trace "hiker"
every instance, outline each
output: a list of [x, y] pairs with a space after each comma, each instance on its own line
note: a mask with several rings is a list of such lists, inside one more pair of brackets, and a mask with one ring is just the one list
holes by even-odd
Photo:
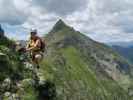
[[39, 69], [39, 63], [42, 59], [43, 57], [43, 53], [45, 48], [45, 44], [43, 40], [38, 36], [37, 31], [38, 30], [32, 30], [30, 33], [30, 37], [28, 45], [27, 44], [26, 50], [30, 52], [32, 61], [35, 66]]

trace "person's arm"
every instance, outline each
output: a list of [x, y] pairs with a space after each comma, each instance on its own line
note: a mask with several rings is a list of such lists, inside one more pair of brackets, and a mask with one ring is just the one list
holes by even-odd
[[27, 42], [29, 43], [26, 44], [26, 49], [30, 48], [30, 46], [31, 40]]
[[32, 47], [28, 48], [28, 50], [34, 50], [39, 49], [37, 48], [41, 46], [41, 41], [38, 39]]
[[35, 44], [34, 47], [41, 47], [41, 43], [40, 39], [38, 39]]

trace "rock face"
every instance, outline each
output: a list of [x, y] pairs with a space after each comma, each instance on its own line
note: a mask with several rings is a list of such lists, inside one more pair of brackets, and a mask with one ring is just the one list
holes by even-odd
[[0, 24], [0, 37], [3, 37], [4, 35], [4, 31], [1, 26]]

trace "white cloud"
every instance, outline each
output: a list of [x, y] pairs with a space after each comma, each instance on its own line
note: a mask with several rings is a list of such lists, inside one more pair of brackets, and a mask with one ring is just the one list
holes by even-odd
[[58, 15], [62, 15], [62, 16], [70, 14], [75, 11], [79, 10], [83, 10], [86, 6], [87, 2], [87, 0], [44, 0], [46, 1], [42, 0], [33, 0], [33, 4], [35, 4], [37, 6], [42, 7], [42, 9], [46, 9], [48, 12], [57, 14]]
[[0, 22], [2, 22], [7, 23], [12, 25], [21, 24], [25, 21], [28, 15], [26, 14], [24, 10], [23, 11], [18, 9], [17, 8], [13, 1], [14, 0], [0, 0], [0, 10], [1, 8], [0, 13]]
[[133, 40], [133, 1], [129, 0], [77, 0], [45, 0], [47, 1], [41, 0], [0, 0], [0, 9], [4, 9], [0, 11], [0, 22], [2, 23], [6, 23], [13, 27], [19, 26], [20, 27], [27, 32], [32, 28], [37, 28], [41, 34], [46, 33], [50, 30], [57, 20], [57, 19], [62, 18], [66, 21], [66, 23], [74, 27], [75, 29], [87, 34], [89, 36], [94, 39], [102, 42], [123, 41], [129, 41]]
[[88, 8], [82, 12], [83, 13], [77, 11], [77, 12], [70, 15], [68, 15], [67, 19], [69, 23], [69, 24], [73, 24], [71, 25], [76, 27], [75, 28], [85, 33], [88, 33], [88, 37], [89, 36], [96, 40], [103, 42], [123, 41], [129, 41], [133, 40], [133, 9], [132, 11], [133, 5], [133, 1], [125, 0], [111, 0], [109, 1], [105, 0], [101, 0], [100, 2], [97, 0], [89, 0]]

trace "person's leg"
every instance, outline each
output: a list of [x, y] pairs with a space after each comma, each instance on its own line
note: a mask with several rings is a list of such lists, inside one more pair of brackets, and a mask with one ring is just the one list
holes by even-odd
[[32, 62], [33, 66], [38, 68], [38, 62], [35, 56], [36, 56], [36, 53], [33, 52], [31, 56], [32, 60]]
[[41, 53], [37, 53], [35, 56], [35, 61], [37, 65], [37, 68], [39, 68], [39, 63], [41, 62], [42, 58], [42, 54]]

